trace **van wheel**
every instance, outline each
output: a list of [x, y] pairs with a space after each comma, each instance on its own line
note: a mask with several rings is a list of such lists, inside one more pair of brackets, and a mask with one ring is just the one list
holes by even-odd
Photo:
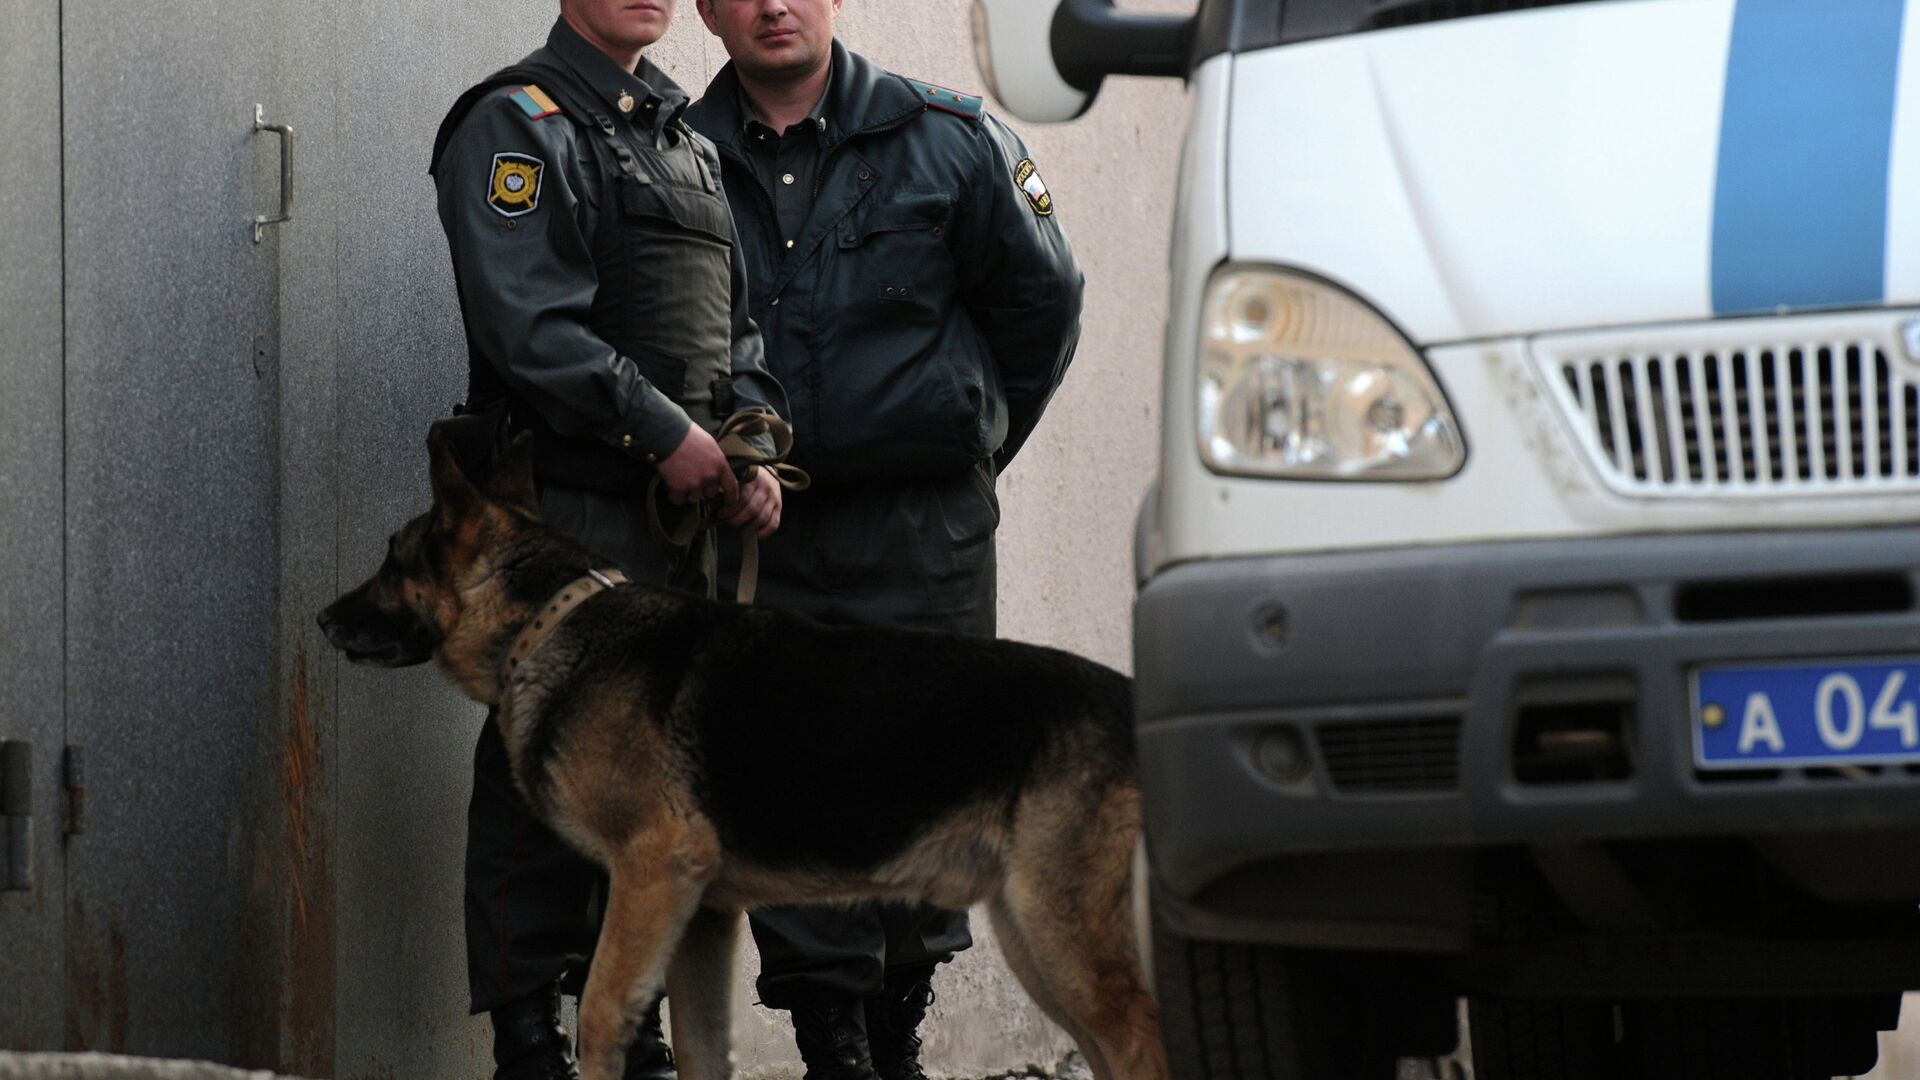
[[1617, 1080], [1626, 1075], [1616, 1034], [1614, 1006], [1605, 1002], [1475, 998], [1469, 1002], [1469, 1024], [1476, 1080]]
[[1340, 976], [1343, 954], [1316, 950], [1191, 940], [1172, 931], [1156, 913], [1153, 921], [1154, 973], [1171, 1072], [1186, 1080], [1394, 1080], [1398, 1054], [1369, 1031], [1361, 992]]

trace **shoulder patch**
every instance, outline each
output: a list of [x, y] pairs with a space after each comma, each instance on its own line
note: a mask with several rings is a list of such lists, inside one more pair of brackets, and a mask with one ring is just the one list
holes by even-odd
[[536, 85], [527, 84], [512, 92], [509, 97], [529, 118], [537, 120], [560, 114], [562, 110], [547, 94]]
[[544, 163], [540, 158], [518, 153], [503, 152], [493, 155], [491, 176], [488, 188], [488, 204], [499, 213], [511, 219], [531, 212], [537, 208]]
[[1036, 163], [1030, 158], [1024, 158], [1017, 164], [1015, 172], [1015, 182], [1021, 189], [1036, 214], [1042, 217], [1051, 216], [1054, 210], [1054, 204], [1048, 189], [1038, 173]]
[[981, 97], [909, 78], [907, 82], [917, 91], [928, 106], [973, 120], [981, 119], [984, 109], [984, 102]]

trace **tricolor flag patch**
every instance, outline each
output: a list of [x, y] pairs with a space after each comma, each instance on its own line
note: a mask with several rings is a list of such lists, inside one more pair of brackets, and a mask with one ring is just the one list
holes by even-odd
[[513, 92], [509, 98], [531, 119], [541, 119], [561, 113], [557, 104], [543, 91], [537, 86], [529, 84]]
[[1035, 213], [1041, 216], [1051, 216], [1053, 212], [1053, 200], [1044, 182], [1039, 175], [1035, 164], [1030, 158], [1021, 160], [1016, 168], [1015, 180], [1027, 198]]

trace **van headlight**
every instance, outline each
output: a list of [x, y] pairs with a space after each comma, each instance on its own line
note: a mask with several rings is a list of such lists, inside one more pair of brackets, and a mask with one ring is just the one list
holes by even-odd
[[1329, 479], [1441, 479], [1458, 472], [1465, 458], [1463, 437], [1441, 390], [1423, 358], [1387, 321], [1358, 299], [1331, 285], [1282, 271], [1228, 266], [1215, 274], [1206, 293], [1198, 405], [1202, 460], [1215, 472], [1248, 476]]

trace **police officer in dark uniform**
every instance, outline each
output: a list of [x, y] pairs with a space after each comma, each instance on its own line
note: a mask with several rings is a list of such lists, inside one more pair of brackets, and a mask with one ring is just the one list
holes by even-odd
[[[758, 602], [836, 623], [921, 627], [985, 636], [995, 633], [995, 480], [1027, 438], [1065, 372], [1078, 339], [1083, 281], [1036, 167], [1017, 136], [983, 111], [980, 99], [891, 74], [833, 41], [840, 0], [697, 0], [700, 13], [732, 57], [687, 117], [718, 146], [752, 284], [753, 314], [767, 336], [769, 365], [788, 391], [796, 440], [793, 460], [813, 475], [814, 487], [787, 507], [780, 534], [762, 547]], [[790, 1011], [811, 1080], [920, 1080], [919, 1039], [934, 967], [971, 943], [964, 913], [897, 906], [777, 909], [751, 913], [763, 967], [758, 990], [764, 1004]], [[848, 778], [871, 788], [876, 814], [885, 815], [886, 776]]]
[[[673, 550], [650, 536], [644, 499], [655, 480], [674, 504], [713, 499], [724, 520], [769, 536], [780, 521], [780, 487], [763, 469], [738, 484], [712, 434], [733, 412], [785, 410], [781, 388], [766, 371], [761, 335], [748, 315], [747, 280], [713, 146], [684, 123], [687, 95], [641, 55], [669, 26], [675, 0], [564, 0], [546, 46], [466, 92], [445, 118], [432, 165], [470, 346], [470, 411], [509, 410], [512, 424], [533, 431], [543, 517], [611, 559], [633, 579], [704, 592], [713, 572], [711, 542]], [[533, 818], [511, 781], [500, 734], [490, 721], [477, 746], [466, 872], [467, 942], [473, 1011], [492, 1014], [498, 1080], [549, 1080], [577, 1076], [558, 1016], [560, 984], [577, 986], [592, 950], [599, 873]], [[629, 1055], [626, 1076], [656, 1080], [673, 1076], [656, 1005]]]

